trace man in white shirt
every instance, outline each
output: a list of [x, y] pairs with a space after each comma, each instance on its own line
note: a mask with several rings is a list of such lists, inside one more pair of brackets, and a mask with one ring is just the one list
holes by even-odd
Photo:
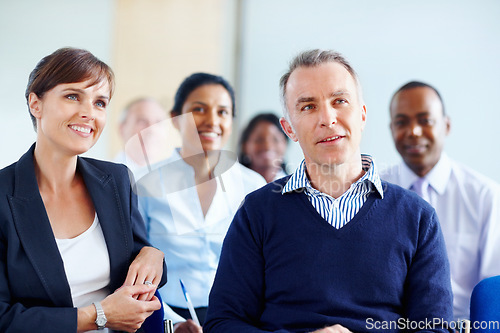
[[444, 236], [450, 262], [452, 286], [454, 297], [454, 319], [469, 318], [469, 306], [472, 289], [479, 281], [487, 277], [500, 274], [500, 197], [498, 184], [465, 166], [450, 159], [443, 151], [445, 139], [451, 128], [450, 120], [444, 109], [442, 98], [435, 88], [425, 83], [412, 81], [402, 86], [393, 96], [390, 104], [391, 128], [393, 138], [396, 148], [403, 159], [402, 163], [382, 172], [381, 177], [385, 180], [415, 191], [436, 209]]

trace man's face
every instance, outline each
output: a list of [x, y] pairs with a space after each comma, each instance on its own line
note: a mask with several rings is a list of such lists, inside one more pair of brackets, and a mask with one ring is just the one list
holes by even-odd
[[406, 164], [411, 170], [421, 177], [426, 175], [436, 164], [439, 160], [443, 149], [445, 138], [448, 134], [450, 129], [450, 123], [448, 117], [443, 114], [443, 106], [437, 94], [433, 89], [426, 87], [417, 87], [399, 92], [393, 100], [390, 107], [391, 119], [390, 127], [396, 148]]
[[136, 103], [131, 106], [126, 119], [120, 126], [121, 135], [124, 143], [128, 142], [131, 138], [139, 133], [143, 132], [143, 135], [149, 137], [151, 131], [144, 131], [152, 126], [166, 119], [167, 115], [163, 108], [156, 102], [148, 100], [144, 100]]
[[366, 119], [366, 107], [360, 103], [356, 81], [340, 63], [330, 62], [314, 67], [300, 67], [292, 72], [286, 86], [286, 103], [289, 114], [289, 121], [282, 118], [281, 122], [285, 132], [293, 140], [299, 142], [305, 157], [307, 167], [327, 167], [341, 165], [345, 163], [354, 163], [359, 162], [361, 134], [364, 128]]

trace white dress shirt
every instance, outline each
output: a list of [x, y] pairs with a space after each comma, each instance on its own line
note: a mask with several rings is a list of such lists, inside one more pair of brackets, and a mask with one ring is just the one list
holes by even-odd
[[[138, 181], [139, 208], [146, 222], [150, 243], [164, 252], [167, 265], [168, 282], [160, 291], [163, 301], [173, 306], [187, 308], [186, 302], [178, 279], [182, 279], [194, 307], [207, 307], [208, 297], [217, 268], [223, 240], [234, 215], [242, 202], [246, 194], [266, 184], [265, 180], [257, 173], [239, 164], [236, 159], [229, 161], [223, 161], [223, 155], [215, 169], [217, 188], [211, 204], [204, 217], [195, 184], [195, 176], [193, 168], [184, 161], [177, 150], [167, 160], [153, 167], [153, 171]], [[217, 170], [220, 165], [226, 165], [225, 170]]]
[[[455, 319], [469, 318], [469, 309], [471, 292], [475, 285], [484, 278], [500, 274], [500, 191], [498, 183], [481, 175], [467, 167], [451, 160], [444, 152], [435, 166], [425, 177], [429, 185], [426, 189], [429, 203], [435, 208], [439, 219], [445, 240], [450, 263], [452, 287], [454, 295], [454, 315]], [[409, 189], [418, 178], [403, 162], [399, 164], [381, 172], [381, 178], [388, 181]]]

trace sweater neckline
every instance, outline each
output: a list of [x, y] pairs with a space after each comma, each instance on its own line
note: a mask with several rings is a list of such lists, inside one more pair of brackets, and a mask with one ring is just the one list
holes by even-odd
[[339, 238], [345, 233], [349, 233], [351, 229], [356, 228], [357, 225], [362, 225], [364, 221], [367, 221], [366, 217], [371, 214], [373, 207], [376, 206], [376, 200], [378, 197], [375, 192], [370, 193], [367, 199], [361, 208], [355, 216], [347, 223], [341, 228], [337, 229], [325, 220], [320, 214], [313, 206], [309, 200], [304, 192], [292, 192], [287, 195], [296, 195], [299, 202], [304, 205], [307, 210], [309, 210], [314, 218], [311, 220], [305, 221], [305, 223], [314, 223], [323, 228], [328, 230]]

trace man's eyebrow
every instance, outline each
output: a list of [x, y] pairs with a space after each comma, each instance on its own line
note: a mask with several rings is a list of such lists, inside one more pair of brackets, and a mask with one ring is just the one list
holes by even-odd
[[[430, 115], [430, 113], [426, 111], [422, 112], [420, 112], [413, 116], [418, 118], [421, 117], [426, 117]], [[400, 113], [396, 113], [394, 116], [395, 118], [399, 117], [400, 118], [408, 118], [412, 117], [412, 116], [405, 114]]]
[[350, 93], [349, 92], [340, 90], [341, 91], [332, 92], [330, 95], [331, 98], [342, 96], [350, 96]]
[[298, 99], [297, 102], [298, 103], [311, 102], [317, 100], [313, 97], [302, 97]]
[[[298, 99], [295, 105], [297, 107], [300, 105], [298, 104], [313, 102], [317, 101], [315, 97], [302, 97]], [[346, 96], [350, 97], [350, 93], [346, 91], [342, 90], [340, 90], [338, 91], [333, 92], [328, 96], [331, 98], [335, 98], [341, 96]]]
[[317, 100], [313, 97], [302, 97], [298, 99], [296, 103], [296, 107], [300, 105], [298, 104], [313, 102]]

